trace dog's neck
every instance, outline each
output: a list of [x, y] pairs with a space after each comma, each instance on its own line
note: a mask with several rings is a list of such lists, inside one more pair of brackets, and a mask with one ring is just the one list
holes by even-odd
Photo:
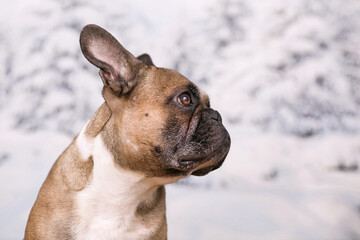
[[[110, 116], [105, 104], [103, 105], [83, 129], [75, 141], [83, 160], [88, 159], [92, 159], [94, 164], [91, 179], [87, 186], [76, 195], [77, 213], [79, 219], [79, 223], [77, 235], [98, 236], [104, 239], [110, 238], [116, 236], [128, 237], [133, 240], [135, 236], [140, 239], [146, 239], [156, 232], [158, 227], [155, 223], [153, 227], [143, 226], [147, 220], [154, 219], [156, 223], [160, 220], [165, 221], [165, 196], [164, 187], [155, 179], [151, 179], [147, 178], [141, 174], [122, 169], [114, 163], [113, 157], [104, 144], [103, 137], [100, 130]], [[108, 236], [98, 235], [107, 232]], [[161, 211], [153, 211], [157, 209]]]

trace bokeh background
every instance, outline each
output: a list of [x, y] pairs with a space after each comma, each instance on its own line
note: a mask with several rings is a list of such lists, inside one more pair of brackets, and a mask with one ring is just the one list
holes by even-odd
[[192, 177], [167, 187], [167, 210], [170, 239], [244, 239], [355, 240], [360, 238], [360, 4], [357, 0], [202, 0], [192, 1], [158, 0], [154, 1], [94, 0], [1, 0], [0, 17], [0, 239], [22, 239], [28, 214], [40, 187], [52, 164], [102, 102], [101, 85], [97, 69], [87, 62], [81, 53], [78, 39], [82, 27], [90, 23], [95, 23], [107, 29], [134, 55], [149, 53], [157, 66], [175, 69], [193, 81], [210, 95], [212, 106], [220, 111], [232, 138], [232, 148], [222, 168], [204, 177]]

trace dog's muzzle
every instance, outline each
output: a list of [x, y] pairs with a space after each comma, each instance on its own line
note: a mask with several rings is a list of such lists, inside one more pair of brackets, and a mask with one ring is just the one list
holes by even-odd
[[230, 142], [231, 142], [229, 134], [223, 125], [221, 115], [216, 111], [210, 108], [205, 108], [196, 114], [191, 122], [191, 126], [186, 138], [186, 142], [184, 147], [180, 152], [178, 160], [178, 167], [186, 171], [191, 171], [196, 170], [191, 174], [199, 176], [204, 175], [220, 167], [225, 159], [230, 148]]

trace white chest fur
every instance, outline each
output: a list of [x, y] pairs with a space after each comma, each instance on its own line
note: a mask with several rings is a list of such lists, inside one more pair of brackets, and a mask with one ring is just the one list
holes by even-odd
[[97, 239], [146, 239], [153, 233], [154, 229], [145, 226], [136, 215], [136, 211], [139, 204], [147, 199], [156, 189], [156, 187], [139, 174], [123, 170], [116, 166], [110, 153], [106, 148], [100, 135], [91, 140], [86, 139], [86, 135], [82, 132], [77, 140], [77, 144], [83, 156], [91, 154], [93, 156], [94, 166], [90, 183], [85, 189], [77, 193], [76, 198], [76, 214], [78, 218], [73, 230], [76, 235], [76, 239], [82, 239], [86, 240]]

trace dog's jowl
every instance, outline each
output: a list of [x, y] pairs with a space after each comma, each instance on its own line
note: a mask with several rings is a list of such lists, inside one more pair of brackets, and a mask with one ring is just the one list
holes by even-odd
[[190, 175], [204, 175], [221, 166], [229, 150], [230, 144], [230, 137], [223, 125], [220, 114], [211, 108], [208, 96], [189, 80], [175, 71], [156, 67], [148, 55], [144, 54], [136, 58], [124, 48], [110, 33], [96, 25], [88, 25], [82, 31], [80, 37], [81, 49], [86, 59], [100, 69], [100, 76], [104, 85], [102, 93], [105, 101], [69, 146], [60, 156], [54, 164], [41, 188], [29, 217], [25, 233], [25, 239], [141, 239], [167, 239], [167, 230], [165, 208], [165, 185]]

